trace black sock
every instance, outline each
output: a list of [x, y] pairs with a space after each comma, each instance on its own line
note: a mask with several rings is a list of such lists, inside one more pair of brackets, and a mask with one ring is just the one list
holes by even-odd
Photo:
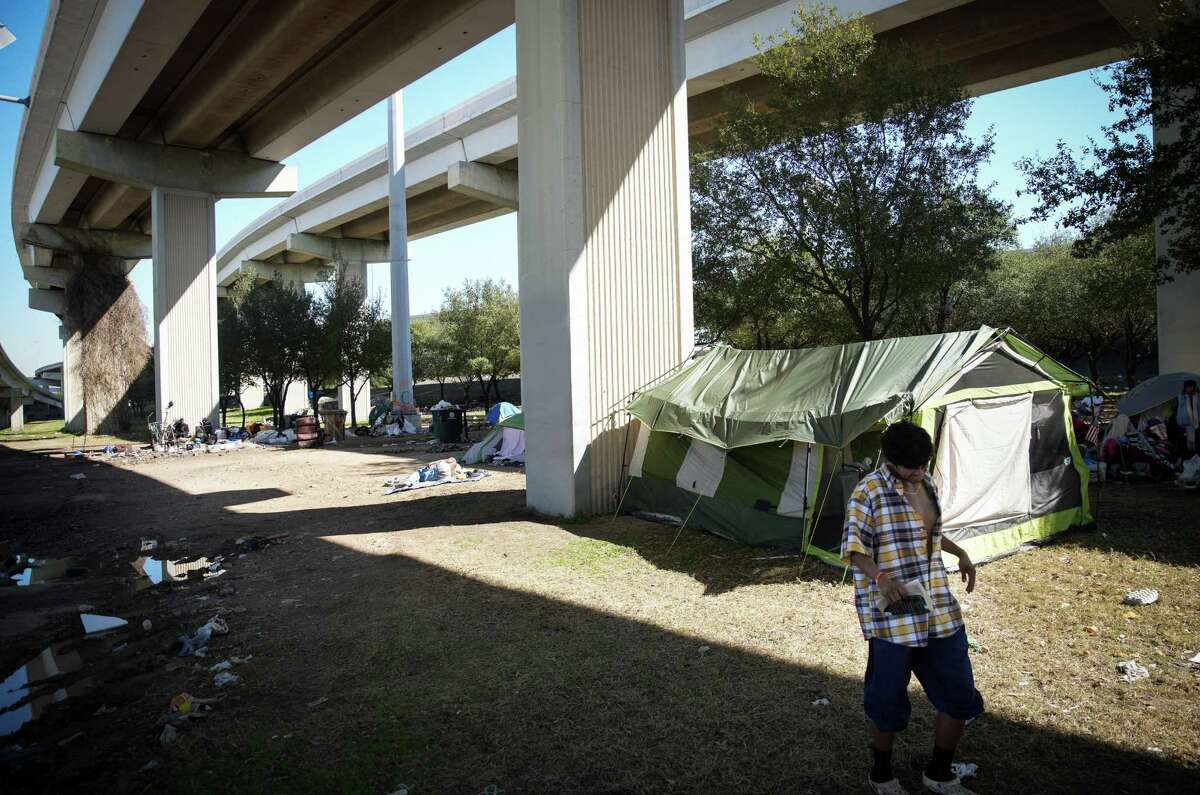
[[954, 749], [943, 749], [935, 744], [932, 757], [925, 771], [925, 775], [931, 779], [939, 782], [952, 780], [954, 776], [951, 767], [954, 755]]
[[872, 780], [878, 783], [883, 783], [889, 781], [893, 778], [892, 765], [892, 751], [873, 748], [873, 764], [870, 776]]

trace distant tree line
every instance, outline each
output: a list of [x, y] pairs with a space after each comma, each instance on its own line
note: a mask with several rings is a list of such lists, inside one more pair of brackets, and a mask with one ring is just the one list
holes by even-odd
[[444, 400], [446, 382], [452, 380], [462, 384], [465, 401], [470, 401], [474, 385], [478, 385], [479, 401], [484, 404], [500, 400], [499, 381], [520, 372], [520, 331], [518, 294], [503, 280], [467, 280], [460, 289], [445, 289], [441, 309], [432, 318], [415, 321], [412, 325], [412, 341], [414, 381], [437, 381]]

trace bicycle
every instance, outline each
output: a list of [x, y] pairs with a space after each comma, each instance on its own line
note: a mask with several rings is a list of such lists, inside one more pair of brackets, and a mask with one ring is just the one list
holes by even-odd
[[[188, 438], [188, 427], [181, 417], [173, 422], [165, 421], [158, 421], [153, 413], [146, 418], [152, 447], [159, 448], [166, 451]], [[164, 410], [164, 418], [167, 416], [167, 412], [173, 407], [174, 403], [170, 401]]]

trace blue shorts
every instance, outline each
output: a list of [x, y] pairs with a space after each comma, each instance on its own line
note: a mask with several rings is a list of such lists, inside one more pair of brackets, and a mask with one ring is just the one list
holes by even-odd
[[864, 686], [864, 708], [868, 717], [880, 731], [891, 732], [905, 730], [911, 715], [911, 705], [907, 692], [911, 674], [915, 673], [930, 701], [938, 711], [958, 720], [970, 720], [982, 713], [984, 708], [981, 694], [975, 688], [965, 628], [952, 635], [942, 638], [930, 638], [926, 647], [908, 647], [877, 638], [869, 638], [869, 653]]

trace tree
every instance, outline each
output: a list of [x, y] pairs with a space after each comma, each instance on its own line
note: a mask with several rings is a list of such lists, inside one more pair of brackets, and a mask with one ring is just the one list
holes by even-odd
[[278, 272], [272, 282], [256, 283], [239, 303], [238, 312], [248, 371], [261, 382], [268, 402], [272, 408], [273, 423], [278, 428], [282, 420], [286, 395], [290, 385], [302, 377], [301, 359], [312, 298], [292, 283], [284, 281]]
[[477, 281], [467, 280], [459, 290], [447, 289], [444, 293], [443, 303], [438, 315], [438, 321], [452, 347], [450, 372], [463, 382], [466, 401], [471, 381], [479, 380], [483, 402], [487, 402], [490, 389], [499, 400], [498, 380], [519, 371], [519, 303], [517, 293], [503, 280], [486, 279]]
[[1101, 379], [1100, 364], [1104, 356], [1118, 351], [1122, 356], [1125, 382], [1132, 387], [1138, 366], [1153, 353], [1155, 345], [1155, 297], [1157, 269], [1152, 231], [1145, 228], [1139, 235], [1106, 247], [1093, 257], [1075, 257], [1073, 241], [1064, 235], [1044, 240], [1030, 250], [1005, 252], [1000, 266], [983, 279], [969, 287], [966, 304], [974, 309], [974, 315], [965, 318], [965, 325], [1012, 326], [1048, 354], [1067, 363], [1086, 358], [1090, 377], [1097, 382]]
[[230, 288], [231, 298], [218, 302], [218, 339], [219, 383], [221, 394], [221, 425], [227, 424], [228, 397], [235, 397], [242, 414], [241, 425], [245, 426], [245, 408], [242, 398], [243, 391], [252, 384], [254, 379], [247, 353], [247, 343], [244, 325], [240, 316], [239, 304], [254, 283], [249, 280], [239, 279]]
[[429, 380], [435, 380], [439, 385], [439, 400], [445, 400], [445, 381], [453, 375], [453, 355], [452, 345], [446, 336], [441, 324], [435, 319], [429, 320], [414, 320], [411, 325], [411, 341], [414, 384]]
[[707, 256], [760, 271], [767, 282], [782, 268], [794, 273], [796, 291], [810, 291], [848, 323], [856, 339], [875, 339], [891, 333], [917, 297], [945, 287], [947, 265], [978, 264], [982, 254], [1007, 238], [1006, 207], [977, 185], [977, 172], [993, 151], [991, 134], [976, 143], [964, 132], [972, 103], [952, 70], [928, 64], [911, 46], [877, 43], [869, 25], [860, 16], [845, 20], [828, 11], [799, 9], [794, 18], [794, 29], [759, 44], [758, 66], [771, 83], [764, 107], [734, 96], [716, 148], [695, 161], [692, 171], [694, 237]]
[[[362, 389], [369, 384], [371, 377], [390, 365], [390, 326], [384, 318], [382, 302], [378, 297], [367, 301], [366, 287], [361, 278], [350, 274], [345, 263], [339, 263], [335, 280], [324, 283], [323, 300], [325, 320], [336, 360], [339, 383], [346, 385], [350, 393], [350, 423], [353, 428], [357, 423], [355, 401]], [[381, 339], [386, 340], [386, 345], [381, 345]]]
[[[1099, 83], [1109, 96], [1109, 110], [1123, 114], [1117, 122], [1102, 128], [1102, 141], [1092, 140], [1077, 154], [1060, 141], [1052, 157], [1023, 159], [1016, 165], [1025, 172], [1029, 191], [1040, 199], [1030, 217], [1043, 220], [1063, 209], [1061, 224], [1078, 235], [1074, 248], [1078, 255], [1096, 255], [1102, 247], [1121, 243], [1156, 223], [1168, 244], [1160, 265], [1163, 275], [1200, 269], [1200, 145], [1200, 46], [1200, 7], [1188, 0], [1167, 0], [1160, 4], [1159, 19], [1139, 19], [1137, 40], [1129, 59], [1107, 68], [1107, 80]], [[1152, 127], [1178, 131], [1178, 140], [1153, 140]]]
[[319, 409], [319, 394], [323, 388], [338, 383], [340, 369], [335, 344], [336, 340], [329, 323], [329, 306], [323, 294], [311, 298], [304, 322], [299, 361], [299, 369], [308, 388], [310, 406], [315, 414]]

